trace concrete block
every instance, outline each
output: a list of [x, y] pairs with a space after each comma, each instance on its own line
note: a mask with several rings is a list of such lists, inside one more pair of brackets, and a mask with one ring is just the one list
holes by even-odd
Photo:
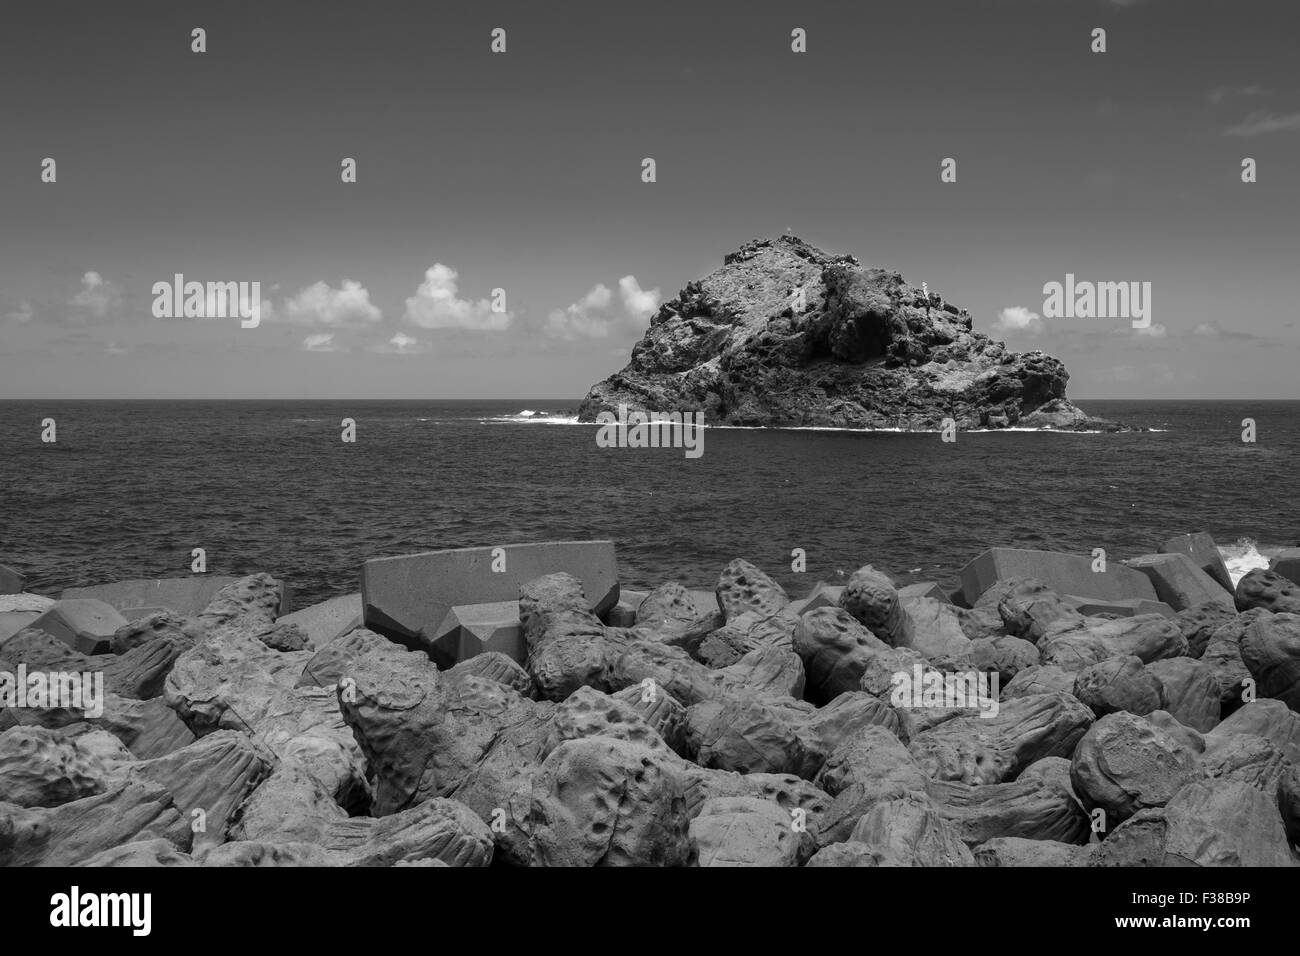
[[60, 640], [69, 647], [83, 654], [91, 655], [109, 652], [111, 641], [118, 628], [129, 623], [116, 609], [102, 601], [91, 599], [68, 599], [59, 601], [33, 621], [30, 626], [40, 629]]
[[26, 577], [15, 569], [4, 565], [0, 565], [0, 595], [21, 593], [26, 585]]
[[297, 624], [306, 635], [309, 647], [314, 650], [320, 649], [363, 625], [363, 608], [362, 595], [357, 592], [332, 598], [320, 603], [303, 608], [278, 618], [277, 623]]
[[841, 585], [829, 585], [824, 582], [818, 582], [805, 598], [791, 602], [790, 608], [796, 615], [801, 616], [821, 607], [838, 607], [840, 598], [845, 587]]
[[452, 608], [440, 628], [441, 635], [429, 651], [430, 656], [443, 670], [486, 651], [500, 651], [521, 664], [526, 660], [527, 648], [519, 618], [518, 601], [502, 601], [482, 604], [460, 605]]
[[915, 598], [931, 598], [945, 604], [952, 604], [947, 594], [939, 585], [933, 582], [918, 582], [898, 588], [899, 600], [905, 603]]
[[1281, 552], [1270, 561], [1270, 569], [1295, 583], [1300, 584], [1300, 548], [1291, 548]]
[[504, 552], [504, 570], [493, 570], [495, 547], [446, 550], [367, 560], [362, 571], [362, 593], [364, 626], [408, 647], [428, 651], [444, 636], [443, 623], [455, 606], [517, 601], [520, 585], [546, 574], [567, 571], [581, 580], [591, 611], [602, 616], [619, 601], [619, 586], [613, 541], [577, 541], [497, 546]]
[[627, 628], [634, 626], [636, 622], [636, 610], [650, 592], [620, 588], [619, 602], [603, 616], [602, 621], [606, 626]]
[[156, 609], [163, 608], [169, 609], [182, 616], [196, 616], [204, 610], [221, 588], [240, 579], [238, 577], [205, 574], [164, 579], [133, 579], [91, 586], [67, 588], [60, 595], [62, 599], [94, 599], [102, 601], [120, 611], [148, 608]]
[[35, 611], [0, 611], [0, 646], [24, 628], [29, 627], [40, 616], [41, 612]]
[[1213, 539], [1207, 532], [1197, 533], [1179, 535], [1168, 540], [1158, 549], [1162, 553], [1177, 553], [1189, 556], [1200, 569], [1204, 571], [1231, 594], [1235, 589], [1218, 548]]
[[1035, 550], [993, 547], [966, 564], [961, 573], [963, 595], [967, 603], [973, 604], [995, 582], [1012, 578], [1035, 578], [1058, 593], [1108, 601], [1134, 599], [1159, 600], [1154, 587], [1145, 574], [1116, 562], [1108, 562], [1105, 572], [1092, 571], [1093, 559], [1089, 556]]
[[1140, 556], [1124, 561], [1125, 565], [1141, 572], [1147, 576], [1155, 588], [1158, 599], [1178, 611], [1204, 603], [1215, 603], [1234, 608], [1233, 595], [1226, 591], [1186, 553], [1162, 553]]

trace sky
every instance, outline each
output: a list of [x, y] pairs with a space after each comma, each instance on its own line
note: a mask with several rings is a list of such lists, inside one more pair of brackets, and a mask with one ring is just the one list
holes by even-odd
[[[864, 4], [759, 0], [634, 3], [342, 2], [48, 2], [0, 5], [0, 398], [581, 398], [592, 384], [622, 367], [655, 308], [749, 239], [791, 232], [824, 249], [897, 270], [972, 312], [976, 327], [1020, 350], [1041, 348], [1067, 363], [1071, 398], [1297, 398], [1300, 176], [1300, 80], [1293, 49], [1300, 8], [1288, 0], [921, 0]], [[1044, 284], [1076, 280], [1151, 282], [1151, 328], [1139, 330], [1123, 319], [1053, 318], [1044, 312]], [[155, 317], [153, 286], [178, 274], [198, 282], [259, 282], [262, 319]], [[1255, 159], [1258, 181], [1242, 183], [1242, 159]], [[956, 182], [940, 181], [943, 159], [956, 159]], [[206, 31], [206, 53], [191, 51], [193, 28]], [[806, 30], [806, 53], [791, 51], [793, 29]], [[343, 159], [356, 160], [356, 182], [342, 183]], [[505, 29], [505, 53], [491, 52], [493, 29]], [[1106, 30], [1106, 52], [1092, 52], [1094, 28]], [[655, 182], [641, 181], [644, 158], [655, 159]], [[44, 159], [55, 159], [55, 182], [42, 182]]]

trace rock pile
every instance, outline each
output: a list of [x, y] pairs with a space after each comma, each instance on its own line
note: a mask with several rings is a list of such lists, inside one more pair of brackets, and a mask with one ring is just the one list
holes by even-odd
[[[1066, 554], [1038, 566], [1073, 589], [1069, 596], [1035, 577], [989, 577], [1015, 557], [976, 558], [954, 603], [935, 585], [902, 587], [880, 566], [862, 566], [841, 589], [819, 585], [797, 602], [759, 568], [739, 559], [723, 568], [709, 601], [674, 581], [629, 600], [603, 565], [541, 573], [516, 585], [517, 655], [474, 646], [458, 660], [434, 660], [465, 644], [429, 641], [418, 627], [387, 635], [356, 621], [357, 602], [281, 617], [283, 586], [265, 573], [229, 582], [196, 614], [160, 609], [123, 623], [87, 655], [85, 638], [29, 626], [0, 643], [0, 674], [77, 674], [102, 687], [98, 701], [15, 697], [12, 678], [0, 691], [0, 864], [114, 866], [974, 866], [1293, 865], [1300, 823], [1300, 586], [1276, 571], [1252, 571], [1230, 592], [1184, 549], [1175, 561], [1147, 557], [1092, 587]], [[991, 701], [903, 694], [915, 675], [928, 675], [993, 689]], [[458, 577], [453, 594], [422, 598], [440, 627], [449, 607], [499, 603], [498, 581], [478, 592]], [[365, 620], [396, 621], [375, 586], [365, 599]], [[1175, 610], [1150, 591], [1180, 602], [1193, 595], [1207, 600]]]

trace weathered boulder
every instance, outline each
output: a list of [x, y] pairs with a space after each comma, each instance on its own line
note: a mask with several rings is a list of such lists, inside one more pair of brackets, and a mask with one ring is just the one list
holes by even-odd
[[1209, 731], [1219, 722], [1221, 714], [1219, 688], [1213, 666], [1189, 657], [1173, 657], [1152, 662], [1145, 667], [1146, 673], [1158, 682], [1160, 687], [1160, 709], [1168, 712], [1182, 725], [1203, 733]]
[[697, 849], [698, 865], [702, 867], [733, 866], [788, 867], [803, 865], [816, 848], [813, 836], [794, 821], [789, 813], [771, 801], [747, 797], [725, 797], [707, 799], [690, 824], [690, 836]]
[[1092, 710], [1098, 718], [1119, 711], [1126, 711], [1135, 715], [1143, 716], [1161, 708], [1161, 684], [1147, 669], [1140, 659], [1134, 656], [1110, 658], [1084, 668], [1075, 675], [1073, 695]]
[[1206, 736], [1207, 742], [1220, 735], [1251, 734], [1267, 738], [1283, 752], [1292, 763], [1300, 767], [1300, 716], [1280, 700], [1261, 698], [1240, 708], [1222, 721]]
[[1260, 608], [1276, 613], [1300, 613], [1300, 584], [1290, 580], [1276, 571], [1263, 569], [1255, 569], [1250, 571], [1239, 580], [1236, 587], [1234, 598], [1237, 609], [1242, 612], [1255, 608]]
[[973, 716], [956, 717], [918, 735], [909, 743], [909, 751], [930, 777], [937, 780], [960, 781], [974, 785], [991, 784], [1014, 779], [1025, 767], [1046, 757], [1070, 755], [1093, 721], [1093, 713], [1070, 695], [1045, 694], [1012, 699], [1004, 703], [993, 717]]
[[847, 611], [878, 638], [890, 646], [910, 646], [911, 636], [909, 632], [910, 622], [891, 579], [883, 572], [867, 565], [855, 571], [849, 579], [840, 597], [840, 607]]
[[1087, 842], [1091, 822], [1070, 788], [1070, 761], [1062, 757], [1049, 757], [1030, 765], [1012, 782], [978, 786], [952, 781], [929, 781], [926, 790], [937, 814], [957, 826], [965, 842], [972, 848], [998, 837], [1016, 837], [1079, 844]]
[[908, 646], [915, 650], [937, 665], [959, 667], [969, 666], [969, 658], [972, 642], [965, 634], [957, 611], [951, 604], [926, 597], [910, 599], [902, 606], [908, 623], [904, 631]]
[[1057, 693], [1072, 694], [1077, 678], [1077, 674], [1054, 665], [1034, 664], [1020, 671], [1002, 687], [1001, 695], [1003, 700], [1010, 700], [1020, 697]]
[[874, 635], [846, 610], [836, 607], [822, 607], [806, 613], [799, 618], [793, 632], [793, 648], [804, 663], [809, 696], [815, 702], [829, 701], [844, 691], [859, 689], [862, 675], [873, 655], [888, 649], [888, 645]]
[[1054, 590], [1035, 578], [1013, 578], [999, 583], [979, 598], [977, 605], [991, 598], [1007, 633], [1037, 644], [1053, 626], [1075, 625], [1082, 622], [1083, 616], [1068, 603]]
[[1089, 618], [1072, 627], [1059, 630], [1054, 628], [1038, 644], [1041, 663], [1055, 665], [1067, 670], [1077, 671], [1110, 657], [1134, 655], [1146, 663], [1163, 658], [1185, 655], [1188, 643], [1176, 623], [1171, 619], [1158, 615], [1141, 615], [1136, 617], [1107, 620]]
[[1192, 606], [1178, 612], [1174, 619], [1188, 642], [1188, 656], [1199, 659], [1202, 655], [1218, 628], [1230, 622], [1238, 615], [1234, 606], [1218, 601], [1211, 601]]
[[1195, 759], [1171, 737], [1141, 717], [1123, 711], [1106, 715], [1098, 720], [1083, 737], [1073, 755], [1070, 772], [1073, 789], [1088, 811], [1098, 807], [1105, 811], [1107, 830], [1141, 810], [1165, 805], [1194, 774]]
[[782, 587], [765, 573], [750, 563], [741, 559], [734, 559], [721, 572], [715, 591], [718, 604], [728, 620], [747, 611], [755, 612], [761, 618], [772, 617], [789, 605], [789, 599]]
[[77, 864], [80, 867], [97, 869], [102, 868], [174, 867], [188, 867], [196, 865], [190, 854], [179, 851], [173, 843], [166, 839], [156, 838], [136, 841], [106, 849]]
[[531, 809], [526, 826], [531, 836], [532, 863], [538, 866], [678, 866], [692, 863], [693, 851], [683, 783], [675, 760], [635, 743], [604, 737], [590, 737], [565, 741], [550, 753], [533, 779]]
[[1091, 845], [1080, 845], [1049, 840], [1028, 839], [1020, 837], [997, 837], [973, 849], [976, 866], [987, 867], [1083, 867], [1088, 865], [1094, 849]]
[[0, 733], [0, 794], [6, 802], [22, 807], [53, 807], [102, 792], [112, 786], [119, 764], [133, 760], [132, 756], [117, 738], [104, 731], [70, 734], [37, 726], [18, 726]]
[[850, 841], [865, 844], [874, 854], [877, 866], [914, 866], [937, 867], [974, 866], [974, 858], [964, 842], [957, 826], [942, 817], [927, 798], [911, 796], [884, 800], [878, 803], [863, 816], [850, 834]]
[[1039, 652], [1034, 644], [1026, 640], [1008, 635], [985, 638], [972, 641], [968, 654], [971, 665], [976, 669], [998, 674], [1000, 685], [1006, 686], [1020, 672], [1039, 664]]
[[1259, 694], [1281, 700], [1293, 710], [1300, 711], [1300, 613], [1283, 612], [1259, 617], [1247, 627], [1241, 639], [1240, 648], [1242, 660], [1257, 684]]
[[1283, 778], [1293, 765], [1279, 747], [1266, 738], [1249, 734], [1209, 735], [1205, 750], [1196, 763], [1198, 776], [1211, 780], [1235, 780], [1249, 784], [1271, 796], [1277, 795]]
[[1284, 549], [1270, 560], [1269, 569], [1295, 583], [1300, 584], [1300, 547]]
[[873, 847], [863, 843], [851, 842], [836, 842], [820, 849], [804, 864], [809, 867], [874, 867], [880, 865], [877, 850]]

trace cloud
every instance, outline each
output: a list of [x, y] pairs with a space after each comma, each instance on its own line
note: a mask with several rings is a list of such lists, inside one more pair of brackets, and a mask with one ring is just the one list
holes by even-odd
[[334, 341], [335, 333], [319, 333], [306, 336], [302, 342], [301, 350], [311, 352], [334, 352], [340, 350]]
[[1018, 333], [1022, 334], [1035, 335], [1040, 334], [1046, 329], [1039, 314], [1021, 306], [1004, 307], [991, 327], [994, 331], [1004, 334]]
[[1193, 330], [1193, 335], [1210, 338], [1242, 340], [1255, 340], [1261, 337], [1252, 333], [1222, 328], [1217, 322], [1207, 322], [1197, 325]]
[[606, 338], [617, 332], [640, 332], [649, 316], [658, 308], [660, 297], [659, 289], [642, 290], [636, 278], [629, 274], [618, 280], [619, 304], [615, 304], [613, 292], [602, 283], [598, 283], [582, 298], [563, 309], [556, 309], [548, 314], [544, 330], [550, 336], [567, 339], [590, 338]]
[[121, 302], [120, 290], [113, 284], [104, 280], [100, 273], [88, 270], [81, 278], [81, 290], [67, 303], [74, 313], [103, 320], [110, 312], [116, 311]]
[[1300, 130], [1300, 112], [1281, 114], [1263, 111], [1255, 111], [1240, 123], [1225, 130], [1223, 134], [1229, 136], [1250, 137], [1280, 132]]
[[1218, 105], [1228, 99], [1238, 97], [1250, 97], [1262, 95], [1269, 91], [1257, 85], [1233, 86], [1229, 85], [1217, 87], [1209, 91], [1207, 98], [1212, 105]]
[[382, 320], [382, 311], [370, 302], [369, 293], [359, 282], [344, 279], [339, 288], [331, 288], [325, 281], [319, 281], [303, 289], [295, 296], [284, 302], [283, 315], [285, 321], [297, 324], [342, 328], [353, 328], [364, 327]]
[[[1154, 322], [1145, 327], [1130, 327], [1134, 335], [1152, 338], [1164, 338], [1167, 334], [1167, 327], [1162, 324]], [[1125, 329], [1119, 329], [1120, 332], [1125, 332]]]
[[22, 301], [15, 310], [6, 313], [4, 317], [6, 321], [21, 324], [29, 323], [34, 317], [34, 310], [32, 304], [27, 301]]
[[124, 355], [131, 352], [131, 348], [127, 346], [120, 346], [115, 342], [109, 342], [104, 349], [104, 353], [111, 355]]
[[372, 347], [371, 351], [383, 354], [400, 354], [404, 355], [419, 354], [428, 351], [428, 346], [422, 344], [414, 337], [398, 331], [388, 341]]
[[457, 271], [441, 263], [435, 263], [425, 274], [425, 279], [418, 288], [415, 296], [406, 299], [406, 321], [425, 329], [465, 329], [483, 331], [500, 331], [509, 328], [512, 317], [510, 312], [494, 312], [488, 299], [473, 301], [458, 297]]

